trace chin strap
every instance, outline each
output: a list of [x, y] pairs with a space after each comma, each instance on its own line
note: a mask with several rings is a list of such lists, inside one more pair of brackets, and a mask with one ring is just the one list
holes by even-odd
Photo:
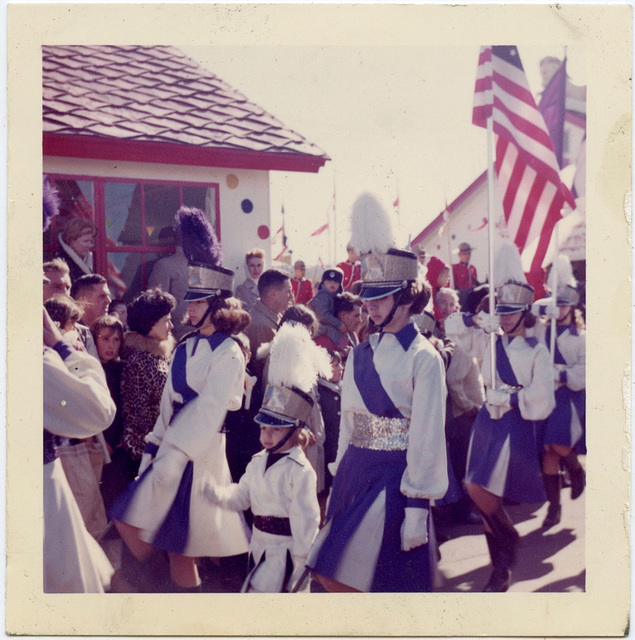
[[509, 334], [513, 334], [524, 320], [528, 310], [526, 308], [517, 322], [514, 326], [513, 328], [506, 332], [509, 336]]
[[381, 324], [377, 325], [373, 321], [369, 319], [369, 324], [371, 324], [375, 330], [379, 329], [380, 334], [384, 329], [392, 320], [400, 303], [402, 296], [402, 291], [400, 291], [393, 297], [396, 299], [390, 312]]
[[282, 440], [272, 447], [265, 450], [269, 453], [275, 453], [286, 444], [293, 434], [298, 427], [299, 426], [296, 426], [288, 428], [288, 432]]
[[200, 329], [209, 315], [211, 311], [211, 307], [208, 302], [208, 306], [200, 321], [199, 322], [195, 324], [191, 324], [190, 320], [189, 325], [196, 329]]

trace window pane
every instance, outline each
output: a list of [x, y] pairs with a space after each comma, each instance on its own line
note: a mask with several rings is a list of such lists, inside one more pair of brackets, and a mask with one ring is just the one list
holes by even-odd
[[105, 182], [104, 187], [106, 232], [109, 239], [119, 246], [141, 246], [141, 188], [139, 184], [129, 183]]
[[[109, 252], [108, 279], [112, 297], [122, 298], [127, 303], [131, 302], [136, 295], [148, 288], [148, 276], [157, 260], [170, 254], [151, 252], [147, 253], [133, 252]], [[122, 288], [122, 282], [125, 289]]]
[[216, 187], [192, 186], [183, 187], [183, 206], [195, 207], [204, 211], [211, 222], [215, 230], [216, 226]]
[[160, 185], [148, 184], [144, 186], [145, 199], [146, 241], [149, 246], [174, 246], [175, 242], [174, 227], [176, 214], [180, 205], [178, 186], [170, 185]]

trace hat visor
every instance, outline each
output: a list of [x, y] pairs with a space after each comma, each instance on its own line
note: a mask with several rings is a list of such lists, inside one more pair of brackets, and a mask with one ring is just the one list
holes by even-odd
[[296, 423], [289, 419], [286, 420], [281, 418], [275, 417], [267, 413], [260, 411], [254, 418], [254, 422], [261, 425], [273, 427], [284, 428], [289, 428], [298, 426]]
[[518, 306], [507, 304], [497, 304], [495, 308], [495, 313], [498, 315], [506, 315], [524, 311], [529, 307], [526, 305], [516, 305]]
[[214, 297], [221, 294], [218, 290], [212, 292], [199, 290], [199, 291], [193, 290], [195, 291], [188, 291], [184, 297], [184, 301], [198, 301]]
[[363, 284], [360, 291], [359, 296], [362, 300], [371, 300], [380, 299], [396, 293], [402, 290], [401, 282], [399, 285], [375, 286], [366, 286]]

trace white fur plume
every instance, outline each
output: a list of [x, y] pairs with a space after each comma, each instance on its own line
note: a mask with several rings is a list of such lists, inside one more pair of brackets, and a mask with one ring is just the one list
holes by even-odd
[[394, 248], [395, 244], [390, 217], [388, 213], [377, 197], [369, 192], [365, 192], [358, 196], [353, 204], [351, 214], [351, 224], [352, 230], [351, 243], [359, 255], [370, 253], [383, 254], [387, 252], [389, 248]]
[[497, 248], [496, 254], [494, 258], [494, 274], [493, 278], [494, 286], [497, 288], [511, 280], [522, 283], [526, 283], [526, 278], [522, 266], [520, 255], [516, 246], [509, 240], [503, 240]]
[[280, 386], [294, 386], [303, 391], [308, 393], [317, 382], [318, 375], [330, 378], [331, 372], [330, 357], [326, 350], [316, 345], [311, 338], [308, 330], [301, 324], [284, 323], [277, 332], [271, 344], [271, 350], [269, 362], [268, 384]]
[[[548, 288], [553, 292], [564, 286], [569, 285], [576, 289], [577, 283], [574, 277], [571, 263], [569, 257], [563, 254], [559, 254], [557, 260], [555, 270], [553, 264], [548, 277]], [[556, 274], [557, 270], [557, 282], [554, 282]]]

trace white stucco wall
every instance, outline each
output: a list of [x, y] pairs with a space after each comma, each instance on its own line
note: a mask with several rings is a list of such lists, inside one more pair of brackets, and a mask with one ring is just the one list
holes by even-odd
[[[44, 173], [116, 178], [214, 183], [219, 184], [220, 222], [220, 236], [224, 255], [223, 266], [234, 270], [236, 285], [244, 281], [244, 256], [247, 251], [258, 246], [265, 251], [267, 264], [271, 264], [271, 236], [263, 239], [258, 236], [259, 227], [264, 226], [271, 232], [270, 221], [269, 172], [206, 167], [93, 160], [45, 156], [43, 166]], [[253, 210], [247, 214], [242, 211], [241, 204], [246, 198], [253, 203]]]

